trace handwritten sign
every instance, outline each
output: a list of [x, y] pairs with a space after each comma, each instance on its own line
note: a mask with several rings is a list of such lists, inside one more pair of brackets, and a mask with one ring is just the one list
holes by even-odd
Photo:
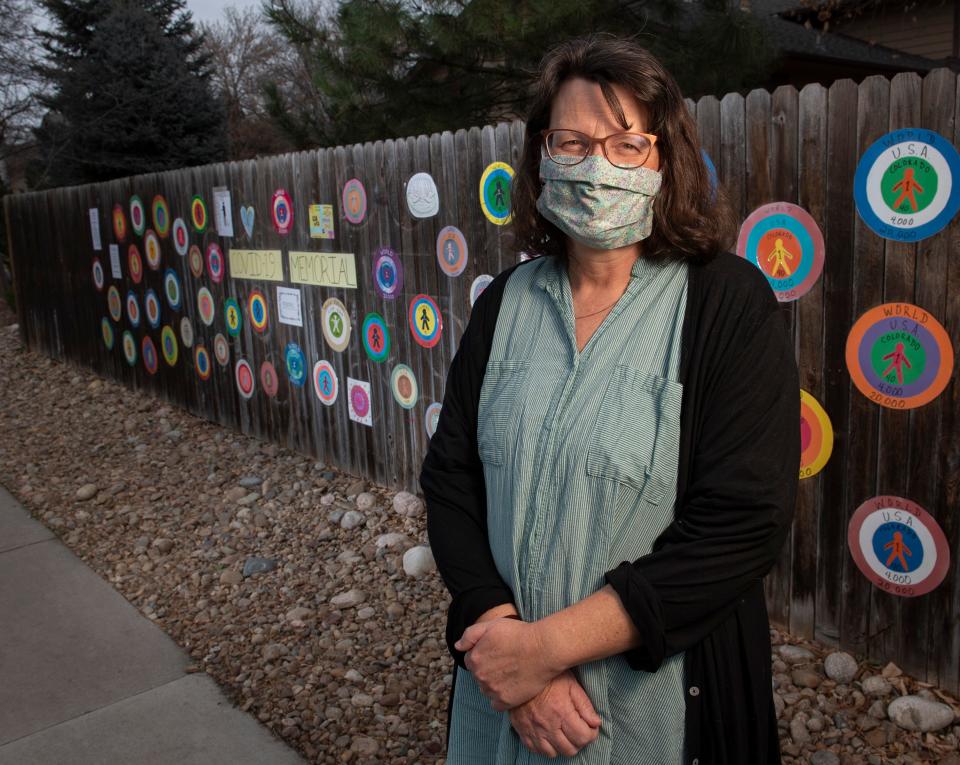
[[356, 289], [357, 281], [355, 257], [353, 253], [301, 252], [289, 251], [290, 280], [295, 283]]
[[230, 274], [232, 278], [256, 280], [283, 281], [282, 252], [278, 250], [245, 250], [229, 249], [228, 255]]
[[303, 325], [302, 315], [301, 296], [300, 290], [278, 286], [277, 289], [277, 295], [278, 315], [280, 323], [299, 327]]

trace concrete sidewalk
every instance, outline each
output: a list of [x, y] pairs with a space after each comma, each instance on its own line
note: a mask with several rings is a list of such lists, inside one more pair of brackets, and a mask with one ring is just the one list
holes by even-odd
[[126, 765], [193, 765], [260, 763], [283, 765], [306, 762], [249, 715], [235, 708], [206, 673], [186, 674], [191, 658], [77, 557], [0, 486], [0, 765]]

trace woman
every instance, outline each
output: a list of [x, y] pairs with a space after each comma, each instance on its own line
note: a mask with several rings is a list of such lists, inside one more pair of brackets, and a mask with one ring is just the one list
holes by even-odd
[[420, 478], [427, 502], [429, 539], [442, 577], [452, 595], [446, 638], [456, 663], [449, 715], [447, 765], [529, 763], [560, 756], [591, 765], [749, 765], [781, 762], [771, 686], [769, 627], [761, 579], [775, 563], [792, 520], [799, 466], [799, 381], [790, 339], [776, 300], [760, 270], [726, 251], [734, 231], [722, 193], [712, 190], [691, 118], [675, 81], [649, 53], [630, 40], [595, 35], [561, 44], [545, 57], [526, 127], [528, 141], [514, 185], [514, 223], [520, 247], [542, 255], [500, 274], [477, 301], [449, 373], [442, 411]]

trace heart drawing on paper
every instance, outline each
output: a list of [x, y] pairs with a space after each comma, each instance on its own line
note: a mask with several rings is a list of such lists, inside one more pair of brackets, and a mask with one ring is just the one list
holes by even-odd
[[252, 237], [255, 215], [255, 209], [251, 206], [247, 206], [245, 207], [241, 207], [240, 212], [241, 221], [248, 238]]

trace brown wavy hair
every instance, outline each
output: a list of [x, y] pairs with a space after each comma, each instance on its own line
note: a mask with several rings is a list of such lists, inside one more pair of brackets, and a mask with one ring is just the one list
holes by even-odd
[[537, 211], [536, 202], [542, 187], [539, 176], [542, 142], [540, 131], [548, 127], [552, 102], [563, 82], [576, 76], [597, 83], [616, 118], [626, 130], [628, 124], [621, 105], [611, 85], [616, 84], [630, 91], [649, 111], [647, 131], [657, 135], [663, 181], [655, 202], [651, 235], [641, 243], [644, 257], [703, 260], [731, 247], [736, 230], [732, 212], [722, 188], [714, 190], [702, 155], [695, 124], [676, 82], [655, 57], [632, 38], [596, 33], [564, 41], [550, 50], [541, 61], [526, 122], [526, 138], [518, 170], [512, 184], [512, 219], [517, 249], [533, 254], [566, 256], [565, 235]]

